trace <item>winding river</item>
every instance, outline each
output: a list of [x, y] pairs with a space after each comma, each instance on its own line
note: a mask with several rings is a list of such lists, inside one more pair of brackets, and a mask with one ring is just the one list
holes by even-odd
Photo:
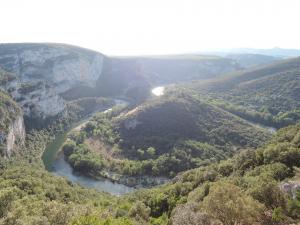
[[[46, 169], [56, 175], [64, 177], [68, 180], [81, 185], [85, 187], [92, 188], [100, 191], [104, 191], [112, 194], [117, 196], [132, 192], [132, 191], [136, 190], [135, 188], [126, 186], [122, 184], [117, 183], [105, 178], [94, 179], [73, 171], [73, 169], [66, 161], [63, 154], [60, 150], [62, 145], [67, 138], [67, 134], [73, 129], [75, 129], [80, 126], [86, 123], [89, 119], [86, 119], [74, 124], [66, 131], [55, 136], [54, 140], [47, 145], [45, 150], [42, 156], [43, 161]], [[115, 104], [126, 104], [123, 100], [115, 100]], [[108, 111], [112, 109], [107, 109], [103, 111]]]
[[[133, 192], [137, 188], [126, 186], [126, 185], [111, 181], [110, 179], [102, 178], [97, 179], [91, 178], [79, 173], [73, 171], [73, 168], [68, 164], [64, 158], [64, 154], [60, 151], [61, 147], [67, 138], [67, 134], [72, 130], [79, 129], [87, 123], [91, 117], [74, 124], [66, 131], [55, 136], [54, 140], [47, 145], [45, 150], [42, 156], [43, 161], [46, 169], [56, 175], [64, 177], [68, 180], [72, 182], [77, 183], [85, 187], [92, 188], [97, 190], [107, 192], [119, 196], [128, 193]], [[164, 94], [164, 89], [166, 89], [163, 86], [152, 89], [152, 94], [155, 96], [160, 96]], [[272, 133], [276, 132], [276, 129], [271, 127], [267, 127], [257, 124], [252, 123], [252, 125], [267, 129]], [[129, 103], [122, 100], [115, 100], [115, 105], [127, 104]], [[111, 108], [107, 109], [101, 112], [107, 112], [111, 110]]]

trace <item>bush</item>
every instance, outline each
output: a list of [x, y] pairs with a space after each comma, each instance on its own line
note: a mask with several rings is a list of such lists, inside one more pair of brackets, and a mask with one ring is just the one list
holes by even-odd
[[263, 205], [259, 203], [249, 196], [242, 192], [240, 188], [227, 182], [216, 182], [210, 189], [209, 196], [205, 197], [201, 205], [202, 209], [214, 218], [220, 221], [224, 224], [239, 224], [250, 225], [259, 224], [260, 218], [263, 212]]

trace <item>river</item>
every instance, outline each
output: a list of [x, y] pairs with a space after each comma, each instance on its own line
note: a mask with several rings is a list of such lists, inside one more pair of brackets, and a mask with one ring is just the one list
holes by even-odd
[[[54, 140], [47, 145], [42, 156], [43, 161], [46, 169], [56, 175], [64, 177], [68, 180], [79, 184], [84, 187], [93, 188], [100, 191], [104, 191], [112, 194], [117, 196], [132, 192], [132, 191], [136, 190], [135, 188], [126, 186], [122, 184], [117, 183], [105, 178], [94, 179], [83, 175], [79, 173], [75, 173], [70, 165], [66, 161], [63, 154], [60, 150], [62, 145], [67, 138], [67, 134], [73, 129], [75, 129], [79, 126], [86, 123], [89, 119], [86, 119], [74, 124], [66, 131], [55, 136]], [[124, 101], [115, 100], [116, 104], [125, 104]], [[112, 109], [107, 109], [103, 111], [108, 111]]]
[[160, 96], [164, 95], [164, 93], [165, 87], [163, 86], [158, 86], [160, 87], [156, 87], [151, 90], [152, 94], [156, 96]]
[[[127, 186], [126, 185], [111, 181], [110, 179], [103, 178], [95, 179], [73, 171], [73, 169], [66, 161], [62, 152], [60, 151], [61, 147], [66, 140], [67, 139], [67, 135], [70, 131], [75, 129], [78, 130], [88, 122], [90, 118], [88, 118], [74, 124], [66, 131], [55, 136], [54, 140], [47, 145], [45, 150], [42, 156], [43, 161], [46, 169], [56, 175], [64, 177], [68, 180], [81, 185], [85, 187], [92, 188], [100, 191], [104, 191], [112, 194], [117, 196], [132, 192], [136, 190], [136, 188]], [[157, 87], [151, 90], [154, 96], [160, 96], [164, 94], [164, 87], [160, 86], [162, 87]], [[276, 129], [271, 127], [267, 127], [257, 124], [252, 123], [252, 125], [261, 127], [268, 130], [272, 133], [276, 132]], [[116, 98], [115, 103], [116, 105], [125, 104], [129, 104], [122, 100], [117, 100]], [[103, 110], [103, 112], [107, 112], [112, 110], [110, 107], [109, 109]]]

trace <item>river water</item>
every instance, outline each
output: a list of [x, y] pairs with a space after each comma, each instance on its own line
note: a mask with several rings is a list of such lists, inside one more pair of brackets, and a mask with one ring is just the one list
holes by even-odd
[[162, 96], [164, 93], [165, 87], [163, 86], [158, 86], [160, 87], [153, 88], [151, 91], [153, 95], [158, 96]]
[[[85, 187], [92, 188], [100, 191], [104, 191], [112, 194], [117, 196], [132, 192], [136, 190], [136, 188], [131, 187], [111, 181], [110, 179], [102, 178], [96, 179], [82, 175], [82, 174], [74, 172], [72, 167], [67, 163], [62, 152], [60, 151], [61, 147], [66, 140], [69, 132], [74, 129], [79, 129], [90, 119], [86, 119], [74, 124], [71, 128], [64, 132], [56, 135], [53, 141], [48, 144], [42, 156], [43, 161], [46, 169], [56, 175], [64, 177], [68, 180], [81, 185]], [[164, 87], [157, 87], [151, 90], [154, 96], [160, 96], [164, 94]], [[257, 124], [251, 124], [262, 127], [269, 130], [272, 133], [276, 132], [276, 128], [267, 127]], [[115, 100], [116, 105], [124, 104], [128, 104], [127, 102], [120, 100]], [[110, 107], [109, 109], [103, 110], [103, 112], [108, 112], [112, 109]]]
[[[73, 129], [87, 122], [88, 118], [73, 125], [71, 128], [64, 132], [56, 135], [53, 141], [49, 143], [46, 147], [42, 156], [43, 161], [46, 169], [56, 175], [64, 177], [68, 180], [81, 185], [89, 188], [93, 188], [100, 191], [104, 191], [110, 193], [114, 195], [121, 195], [132, 192], [132, 191], [136, 190], [135, 188], [126, 186], [122, 184], [117, 183], [105, 178], [94, 179], [83, 175], [79, 173], [75, 173], [70, 165], [66, 161], [62, 152], [60, 151], [61, 147], [67, 138], [67, 134]], [[123, 104], [125, 103], [116, 99], [116, 104]], [[111, 109], [107, 109], [104, 111], [108, 111]]]

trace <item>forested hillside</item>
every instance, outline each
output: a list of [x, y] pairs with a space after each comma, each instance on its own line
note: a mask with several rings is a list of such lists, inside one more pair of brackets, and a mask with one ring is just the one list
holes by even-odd
[[170, 224], [247, 224], [291, 224], [299, 222], [299, 209], [300, 191], [296, 192], [294, 196], [288, 190], [283, 188], [284, 185], [296, 183], [300, 183], [299, 168], [299, 159], [300, 155], [299, 140], [300, 124], [285, 128], [279, 131], [269, 143], [255, 151], [249, 150], [242, 151], [231, 159], [200, 168], [189, 171], [180, 176], [171, 184], [151, 190], [137, 193], [136, 195], [143, 199], [144, 204], [150, 207], [151, 211], [150, 215], [158, 216], [167, 213], [170, 217]]
[[240, 65], [245, 68], [246, 68], [268, 64], [272, 63], [272, 62], [280, 60], [280, 58], [278, 57], [274, 57], [269, 55], [253, 54], [230, 54], [225, 57], [232, 59], [233, 59]]
[[202, 95], [223, 108], [225, 108], [235, 114], [252, 121], [262, 123], [269, 126], [280, 127], [295, 123], [300, 119], [299, 110], [300, 94], [299, 96], [300, 58], [284, 60], [270, 65], [241, 72], [226, 75], [219, 79], [203, 82], [194, 83], [183, 87], [188, 90], [193, 89], [195, 93]]
[[74, 132], [69, 135], [69, 139], [63, 148], [68, 160], [76, 170], [94, 174], [101, 174], [105, 171], [113, 171], [125, 175], [135, 176], [139, 175], [168, 176], [173, 177], [179, 172], [189, 169], [209, 164], [230, 157], [243, 148], [255, 148], [263, 144], [272, 135], [266, 130], [252, 125], [246, 121], [232, 114], [191, 95], [176, 95], [172, 94], [148, 101], [138, 107], [125, 110], [121, 114], [117, 112], [103, 113], [96, 116], [79, 132]]
[[81, 188], [60, 178], [54, 176], [45, 171], [41, 167], [26, 163], [11, 163], [1, 170], [1, 179], [0, 179], [2, 206], [0, 210], [1, 224], [72, 224], [77, 225], [90, 224], [94, 225], [103, 224], [168, 224], [197, 224], [201, 223], [206, 224], [254, 224], [261, 225], [272, 224], [285, 225], [299, 222], [300, 206], [300, 191], [296, 193], [295, 198], [283, 189], [281, 184], [288, 184], [287, 182], [299, 182], [300, 176], [298, 170], [300, 158], [299, 138], [300, 124], [280, 130], [269, 143], [255, 151], [247, 150], [241, 152], [230, 159], [192, 170], [186, 172], [178, 176], [171, 183], [153, 189], [139, 191], [130, 195], [118, 198]]
[[[41, 78], [49, 74], [37, 66], [40, 62], [26, 57], [28, 44], [22, 60], [33, 60], [35, 65], [27, 63], [29, 70], [43, 72], [41, 77], [4, 71], [0, 70], [0, 142], [1, 146], [0, 167], [0, 225], [116, 225], [134, 225], [138, 224], [163, 225], [205, 224], [210, 225], [289, 225], [300, 223], [300, 110], [300, 58], [284, 60], [269, 65], [221, 75], [220, 73], [234, 71], [241, 68], [231, 60], [219, 57], [191, 55], [162, 56], [123, 58], [103, 56], [101, 76], [92, 76], [98, 73], [93, 70], [88, 75], [93, 77], [91, 86], [79, 86], [67, 77], [62, 83], [64, 90], [54, 91], [55, 81]], [[98, 65], [93, 59], [101, 56], [87, 51], [92, 58], [86, 59], [85, 51], [62, 46], [49, 49], [43, 45], [34, 46], [39, 54], [59, 51], [66, 63], [78, 66], [78, 61]], [[86, 179], [114, 186], [129, 188], [132, 192], [119, 196], [91, 189], [77, 185], [77, 181]], [[58, 140], [58, 146], [53, 149], [53, 157], [63, 162], [62, 171], [69, 167], [74, 182], [52, 169], [41, 159], [51, 143]], [[154, 84], [173, 83], [165, 88], [164, 95], [150, 97], [149, 90]], [[0, 63], [11, 66], [8, 52], [0, 54]], [[53, 63], [46, 63], [49, 72], [54, 64], [59, 67], [61, 61], [52, 55]], [[73, 53], [67, 58], [61, 48], [67, 48]], [[42, 113], [49, 107], [54, 107], [55, 114]], [[53, 98], [50, 105], [43, 101], [47, 96]], [[26, 116], [26, 137], [22, 113]], [[41, 103], [44, 107], [41, 112], [37, 108]], [[58, 135], [65, 135], [59, 143]], [[273, 127], [271, 132], [264, 125]], [[29, 76], [32, 82], [24, 82]], [[60, 73], [54, 73], [57, 80]], [[69, 68], [59, 70], [66, 72]], [[275, 132], [274, 128], [282, 128]], [[213, 78], [205, 81], [200, 79]], [[48, 92], [38, 93], [43, 90]]]

